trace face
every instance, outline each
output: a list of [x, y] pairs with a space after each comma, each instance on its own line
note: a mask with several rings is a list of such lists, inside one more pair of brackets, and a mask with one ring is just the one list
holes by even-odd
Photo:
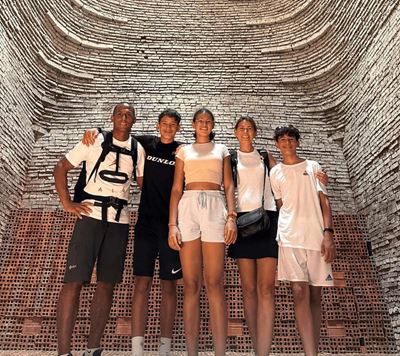
[[112, 115], [112, 120], [114, 127], [115, 130], [124, 131], [130, 131], [132, 126], [135, 122], [135, 118], [132, 111], [130, 107], [126, 105], [118, 105], [115, 110], [113, 117]]
[[239, 141], [239, 143], [248, 143], [249, 141], [251, 144], [256, 135], [256, 131], [251, 122], [247, 121], [248, 120], [244, 120], [240, 122], [235, 130], [235, 135]]
[[177, 132], [180, 130], [180, 125], [179, 125], [174, 117], [166, 116], [165, 116], [161, 118], [161, 119], [157, 124], [156, 126], [160, 133], [160, 136], [163, 141], [173, 141]]
[[286, 134], [278, 138], [278, 141], [276, 141], [276, 146], [282, 153], [283, 154], [292, 154], [296, 153], [296, 150], [299, 146], [299, 141], [294, 137], [293, 137]]
[[195, 129], [196, 137], [208, 137], [214, 127], [214, 123], [211, 117], [206, 113], [200, 113], [202, 114], [198, 114], [195, 120], [192, 124], [192, 127]]

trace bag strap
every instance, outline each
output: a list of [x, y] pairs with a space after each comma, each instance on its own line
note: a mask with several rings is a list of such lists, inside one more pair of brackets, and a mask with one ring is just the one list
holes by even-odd
[[263, 163], [264, 161], [264, 174], [263, 183], [262, 200], [262, 204], [261, 206], [263, 210], [264, 208], [264, 202], [265, 188], [265, 184], [267, 168], [267, 163], [266, 165], [264, 160]]
[[104, 141], [102, 144], [102, 151], [95, 165], [92, 170], [87, 182], [89, 182], [94, 173], [95, 175], [94, 179], [96, 179], [97, 173], [100, 165], [104, 160], [106, 156], [110, 151], [110, 149], [112, 142], [112, 132], [109, 132], [101, 130], [101, 134], [103, 135]]
[[232, 177], [234, 182], [234, 186], [237, 187], [237, 177], [238, 179], [237, 166], [238, 162], [237, 151], [235, 150], [229, 150], [231, 162], [232, 173]]
[[269, 175], [269, 161], [268, 152], [264, 150], [259, 150], [257, 149], [258, 152], [262, 158], [264, 165], [264, 174], [263, 185], [262, 204], [262, 209], [264, 206], [265, 186], [265, 181], [267, 173], [267, 169], [268, 171], [268, 177]]
[[136, 174], [137, 158], [138, 154], [137, 153], [138, 141], [133, 136], [131, 139], [131, 149], [130, 154], [132, 158], [133, 164], [133, 178], [136, 182], [137, 177]]

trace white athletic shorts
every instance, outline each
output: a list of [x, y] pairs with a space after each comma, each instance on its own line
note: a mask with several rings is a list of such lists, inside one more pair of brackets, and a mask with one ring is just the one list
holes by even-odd
[[223, 196], [221, 191], [209, 190], [187, 190], [182, 196], [178, 206], [178, 225], [182, 238], [182, 242], [191, 241], [200, 238], [204, 242], [213, 242], [224, 243], [224, 230], [227, 218], [227, 212]]
[[312, 286], [333, 286], [334, 283], [331, 264], [326, 263], [321, 255], [320, 251], [279, 246], [278, 261], [278, 280], [296, 282], [306, 282]]

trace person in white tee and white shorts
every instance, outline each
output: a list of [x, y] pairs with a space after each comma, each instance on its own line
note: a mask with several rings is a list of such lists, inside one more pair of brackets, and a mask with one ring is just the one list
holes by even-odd
[[306, 356], [317, 356], [320, 332], [321, 316], [321, 287], [333, 286], [333, 279], [331, 263], [337, 254], [333, 240], [333, 225], [330, 205], [326, 189], [315, 177], [315, 173], [322, 169], [316, 161], [305, 160], [298, 157], [296, 151], [299, 146], [300, 132], [292, 125], [276, 128], [274, 138], [277, 146], [283, 157], [283, 162], [273, 167], [270, 173], [271, 186], [279, 209], [279, 214], [277, 238], [279, 247], [278, 266], [278, 279], [284, 281], [290, 281], [294, 298], [295, 314], [300, 335]]

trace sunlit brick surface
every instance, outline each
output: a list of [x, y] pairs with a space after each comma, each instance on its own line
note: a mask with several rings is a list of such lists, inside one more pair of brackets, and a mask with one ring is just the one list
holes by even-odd
[[[62, 211], [20, 210], [12, 211], [12, 217], [7, 228], [1, 253], [4, 260], [0, 270], [0, 313], [2, 317], [0, 327], [0, 349], [56, 350], [56, 322], [55, 317], [57, 297], [61, 287], [67, 247], [75, 219]], [[340, 353], [360, 352], [377, 353], [394, 352], [394, 338], [385, 304], [378, 284], [376, 272], [369, 257], [365, 241], [365, 222], [363, 218], [352, 215], [336, 215], [334, 221], [339, 258], [334, 263], [335, 288], [324, 289], [323, 300], [323, 318], [320, 349], [325, 352]], [[117, 288], [110, 318], [101, 344], [106, 350], [125, 351], [130, 350], [129, 323], [132, 314], [130, 309], [133, 286], [131, 271], [134, 232], [133, 227], [137, 215], [132, 213], [129, 245], [123, 281]], [[225, 269], [226, 273], [225, 287], [229, 310], [228, 345], [229, 350], [241, 354], [251, 351], [249, 332], [244, 321], [243, 307], [239, 277], [237, 267], [231, 259], [226, 259]], [[301, 353], [301, 344], [295, 324], [292, 295], [286, 283], [277, 283], [275, 335], [273, 342], [273, 353]], [[78, 318], [73, 338], [73, 349], [80, 350], [84, 348], [89, 330], [89, 304], [96, 285], [94, 281], [82, 290]], [[159, 334], [159, 317], [160, 289], [159, 280], [155, 277], [155, 283], [150, 296], [149, 321], [145, 339], [148, 350], [153, 351], [157, 349]], [[206, 297], [203, 290], [200, 301], [201, 313], [200, 346], [202, 351], [212, 350], [212, 341], [209, 325], [209, 314]], [[184, 351], [182, 307], [182, 284], [178, 288], [179, 301], [174, 331], [173, 350]]]

